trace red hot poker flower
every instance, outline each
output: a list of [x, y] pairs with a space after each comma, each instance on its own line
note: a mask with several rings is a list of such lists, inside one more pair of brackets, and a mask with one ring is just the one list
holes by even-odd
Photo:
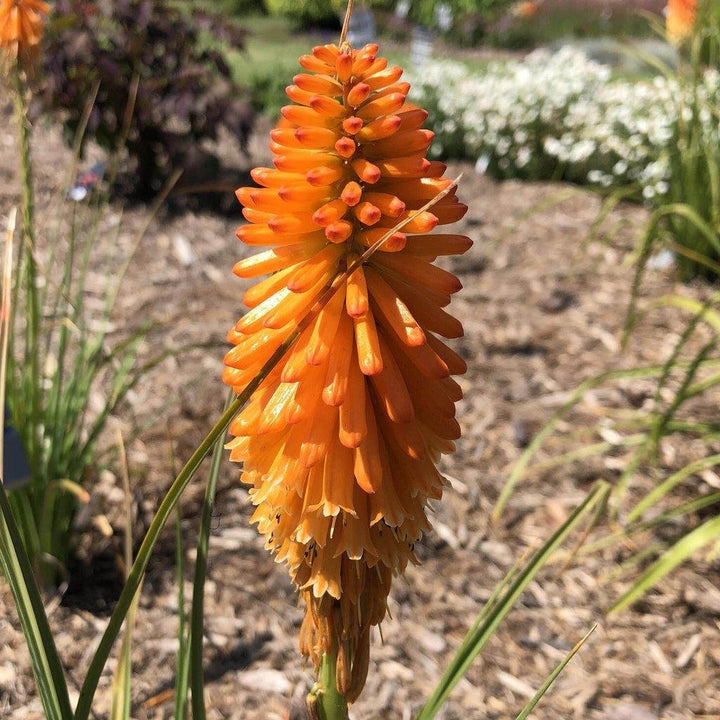
[[428, 211], [413, 218], [347, 279], [333, 298], [318, 314], [232, 424], [231, 459], [243, 463], [242, 481], [248, 485], [256, 510], [252, 518], [278, 562], [285, 562], [305, 601], [306, 613], [300, 635], [300, 648], [317, 666], [322, 655], [337, 648], [337, 688], [351, 702], [360, 694], [368, 669], [370, 628], [384, 619], [392, 577], [415, 559], [413, 546], [430, 527], [425, 512], [428, 499], [440, 499], [445, 481], [435, 467], [440, 454], [451, 452], [460, 433], [454, 405], [463, 393], [451, 375], [465, 372], [465, 362], [440, 339], [461, 337], [463, 326], [444, 309], [461, 286], [455, 275], [432, 264], [440, 256], [458, 255], [470, 248], [470, 239], [459, 234], [430, 234], [438, 225], [459, 221], [468, 209], [456, 199], [453, 183], [444, 177], [445, 165], [425, 158], [434, 133], [422, 127], [428, 113], [407, 103], [408, 84], [400, 81], [402, 70], [377, 56], [376, 44], [358, 50], [326, 44], [299, 59], [304, 70], [286, 90], [293, 104], [283, 108], [281, 121], [270, 135], [275, 168], [257, 168], [251, 175], [260, 187], [245, 187], [236, 191], [248, 223], [237, 230], [244, 244], [269, 248], [235, 264], [234, 272], [243, 279], [264, 276], [244, 294], [248, 311], [228, 334], [233, 347], [225, 357], [224, 381], [239, 393], [290, 334], [321, 293], [374, 243], [444, 190], [453, 189]]
[[698, 9], [697, 4], [697, 0], [668, 0], [666, 8], [666, 29], [669, 40], [675, 44], [681, 44], [687, 40], [692, 36], [696, 22]]
[[43, 16], [49, 14], [49, 5], [41, 0], [0, 0], [0, 49], [12, 62], [19, 62], [26, 66], [33, 63], [37, 57], [42, 37], [43, 23]]

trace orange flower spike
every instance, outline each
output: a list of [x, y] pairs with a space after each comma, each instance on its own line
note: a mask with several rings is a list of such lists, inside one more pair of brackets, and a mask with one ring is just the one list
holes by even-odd
[[374, 62], [365, 70], [359, 73], [358, 78], [364, 81], [368, 79], [385, 70], [388, 63], [387, 59], [383, 58], [376, 58]]
[[422, 177], [431, 169], [431, 162], [419, 155], [416, 156], [393, 158], [383, 161], [376, 161], [379, 170], [382, 176], [390, 178], [401, 177], [401, 178]]
[[[376, 227], [363, 230], [359, 230], [356, 234], [358, 241], [366, 247], [370, 247], [383, 238], [388, 233], [388, 228], [384, 227]], [[385, 242], [380, 251], [383, 253], [393, 253], [403, 250], [407, 242], [407, 236], [401, 232], [394, 232]]]
[[325, 187], [333, 184], [339, 180], [344, 176], [344, 167], [340, 164], [335, 164], [331, 166], [320, 166], [308, 171], [305, 177], [308, 183], [315, 187]]
[[334, 67], [312, 55], [301, 55], [298, 61], [303, 68], [311, 72], [329, 75], [333, 73]]
[[410, 346], [422, 345], [426, 340], [425, 334], [407, 307], [380, 276], [369, 268], [365, 275], [366, 282], [372, 293], [373, 299], [380, 310], [382, 316], [390, 327], [404, 343]]
[[311, 336], [308, 342], [305, 358], [308, 365], [323, 365], [329, 356], [343, 312], [345, 300], [343, 292], [337, 292], [327, 305], [320, 313], [314, 324]]
[[697, 20], [698, 8], [698, 4], [697, 0], [668, 0], [666, 8], [666, 29], [669, 40], [676, 45], [680, 45], [692, 37]]
[[281, 108], [281, 113], [284, 118], [295, 125], [302, 126], [304, 125], [312, 127], [327, 128], [334, 128], [337, 124], [337, 120], [332, 117], [327, 117], [309, 107], [292, 105]]
[[297, 150], [293, 152], [289, 150], [285, 155], [280, 155], [275, 157], [274, 162], [278, 170], [294, 173], [305, 173], [318, 167], [337, 169], [343, 164], [341, 160], [335, 153], [321, 153], [310, 150]]
[[[400, 82], [380, 89], [373, 95], [376, 100], [394, 93], [398, 93], [406, 97], [411, 87], [409, 82]], [[405, 104], [402, 107], [407, 108]]]
[[353, 63], [352, 70], [352, 74], [357, 77], [367, 73], [369, 75], [375, 66], [379, 69], [388, 62], [385, 60], [381, 60], [378, 62], [373, 54], [359, 54]]
[[380, 455], [380, 441], [373, 404], [369, 397], [365, 397], [365, 425], [366, 429], [364, 440], [357, 447], [355, 453], [354, 474], [357, 482], [361, 489], [368, 493], [374, 493], [380, 486], [382, 482], [382, 473]]
[[280, 188], [286, 185], [302, 182], [303, 178], [302, 174], [284, 172], [271, 168], [260, 168], [252, 169], [251, 174], [252, 179], [259, 185], [265, 188]]
[[243, 297], [243, 303], [250, 308], [254, 308], [287, 285], [289, 277], [296, 272], [294, 265], [275, 273], [246, 291]]
[[401, 93], [392, 93], [369, 102], [357, 111], [357, 116], [364, 121], [398, 111], [404, 105], [406, 96]]
[[235, 264], [233, 271], [239, 278], [250, 278], [282, 269], [312, 257], [322, 247], [316, 242], [308, 242], [304, 242], [273, 249], [250, 257]]
[[373, 156], [377, 156], [392, 157], [402, 155], [406, 155], [417, 152], [424, 152], [430, 145], [434, 137], [434, 133], [429, 130], [425, 130], [418, 129], [404, 132], [399, 132], [386, 139], [377, 141], [372, 144], [369, 149]]
[[[266, 547], [287, 567], [305, 602], [306, 614], [301, 631], [301, 649], [318, 668], [322, 655], [337, 645], [337, 687], [352, 703], [364, 686], [372, 627], [384, 619], [392, 576], [413, 560], [412, 546], [429, 527], [425, 512], [428, 500], [440, 498], [443, 482], [433, 462], [439, 453], [450, 452], [459, 433], [453, 406], [463, 393], [450, 374], [464, 372], [464, 361], [435, 336], [458, 337], [463, 327], [443, 309], [461, 285], [452, 274], [431, 264], [437, 256], [460, 254], [470, 246], [464, 235], [429, 235], [436, 225], [458, 221], [467, 208], [456, 200], [453, 182], [443, 177], [445, 166], [424, 157], [434, 134], [422, 127], [428, 113], [405, 104], [409, 85], [400, 82], [401, 68], [389, 67], [374, 44], [355, 51], [345, 44], [319, 46], [299, 60], [306, 72], [296, 76], [287, 93], [294, 104], [282, 109], [283, 118], [271, 135], [274, 168], [257, 168], [251, 175], [261, 188], [241, 188], [237, 195], [251, 224], [238, 228], [238, 237], [249, 246], [267, 245], [271, 248], [238, 262], [233, 271], [241, 277], [258, 279], [244, 294], [249, 310], [227, 337], [234, 346], [227, 355], [223, 379], [236, 390], [242, 389], [309, 312], [313, 313], [296, 342], [255, 393], [249, 405], [232, 424], [231, 459], [244, 462], [242, 481], [249, 484], [255, 511], [252, 520], [266, 539]], [[366, 249], [382, 239], [384, 244], [349, 275], [344, 275]], [[447, 196], [422, 213], [417, 209], [447, 190]], [[322, 308], [316, 304], [330, 286], [338, 288]]]
[[300, 88], [294, 85], [286, 86], [285, 93], [292, 101], [305, 106], [310, 106], [312, 101], [316, 96], [316, 94]]
[[318, 59], [331, 66], [335, 64], [340, 53], [339, 49], [333, 45], [326, 45], [322, 46], [317, 46], [312, 49], [312, 54]]
[[307, 292], [310, 288], [324, 276], [329, 273], [335, 274], [335, 268], [343, 252], [343, 248], [335, 245], [329, 245], [297, 268], [292, 275], [287, 280], [287, 286], [292, 292], [299, 293]]
[[380, 349], [377, 330], [373, 316], [369, 312], [356, 318], [354, 323], [355, 331], [355, 341], [358, 352], [359, 363], [361, 370], [364, 375], [371, 376], [381, 372], [383, 368], [383, 360]]
[[41, 0], [0, 0], [0, 51], [10, 63], [19, 63], [24, 69], [29, 69], [38, 57], [42, 38], [44, 17], [50, 12], [50, 6]]
[[467, 251], [471, 246], [472, 242], [466, 236], [446, 234], [436, 234], [434, 235], [416, 235], [411, 238], [407, 245], [407, 252], [416, 255], [430, 255], [434, 256], [447, 255], [460, 255]]
[[333, 243], [343, 243], [351, 237], [353, 233], [354, 227], [352, 223], [344, 220], [340, 220], [332, 223], [325, 228], [325, 234], [328, 240]]
[[420, 128], [427, 118], [428, 116], [428, 112], [421, 108], [415, 108], [406, 110], [399, 114], [400, 122], [398, 129], [400, 131], [407, 131]]
[[310, 107], [319, 113], [327, 117], [346, 119], [348, 111], [346, 107], [341, 103], [328, 97], [320, 95], [314, 95], [310, 101]]
[[380, 168], [367, 160], [363, 158], [357, 158], [351, 161], [351, 167], [360, 179], [365, 182], [371, 184], [377, 183], [382, 174]]
[[353, 341], [353, 322], [347, 314], [341, 319], [335, 340], [338, 352], [331, 353], [327, 368], [327, 374], [322, 396], [324, 403], [330, 406], [339, 406], [345, 401], [348, 386], [349, 368], [352, 355]]
[[277, 190], [277, 194], [285, 203], [285, 207], [287, 210], [290, 204], [296, 205], [301, 208], [306, 208], [317, 201], [326, 202], [332, 199], [332, 193], [328, 188], [322, 187], [313, 187], [304, 182], [302, 184], [298, 184], [281, 187]]
[[340, 407], [340, 424], [339, 439], [341, 444], [348, 448], [354, 449], [360, 446], [367, 433], [367, 422], [365, 406], [366, 398], [365, 380], [359, 365], [356, 352], [354, 352], [349, 369], [347, 395], [352, 401], [343, 403]]

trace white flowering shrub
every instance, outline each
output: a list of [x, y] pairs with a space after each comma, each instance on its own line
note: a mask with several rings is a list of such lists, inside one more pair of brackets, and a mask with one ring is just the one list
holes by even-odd
[[[522, 62], [493, 63], [483, 73], [471, 72], [464, 64], [443, 60], [423, 69], [422, 77], [411, 78], [417, 99], [431, 112], [430, 122], [437, 135], [431, 150], [438, 156], [476, 160], [478, 169], [499, 178], [560, 179], [606, 187], [634, 187], [648, 200], [666, 197], [670, 170], [670, 151], [676, 146], [679, 87], [676, 81], [661, 77], [645, 82], [613, 81], [608, 68], [592, 61], [575, 49], [565, 48], [553, 54], [546, 50], [535, 51]], [[718, 73], [708, 72], [698, 92], [716, 107], [720, 92]], [[717, 132], [717, 122], [708, 111], [707, 132]]]

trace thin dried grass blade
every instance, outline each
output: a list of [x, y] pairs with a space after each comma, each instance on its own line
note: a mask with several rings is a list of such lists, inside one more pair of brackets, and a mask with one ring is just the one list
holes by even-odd
[[580, 650], [597, 628], [596, 623], [586, 634], [571, 650], [553, 671], [543, 683], [536, 693], [515, 720], [526, 720], [550, 687], [576, 654]]

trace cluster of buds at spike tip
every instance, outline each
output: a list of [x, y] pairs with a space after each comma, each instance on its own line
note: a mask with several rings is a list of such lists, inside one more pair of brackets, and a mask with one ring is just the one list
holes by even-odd
[[697, 20], [698, 8], [698, 4], [697, 0], [669, 0], [665, 9], [666, 17], [666, 30], [668, 38], [674, 45], [681, 45], [692, 37]]
[[0, 0], [0, 51], [8, 65], [18, 64], [25, 69], [30, 69], [38, 57], [42, 38], [43, 26], [43, 16], [48, 14], [50, 9], [49, 5], [41, 0]]
[[[306, 604], [300, 648], [317, 666], [323, 655], [337, 650], [337, 688], [352, 703], [363, 687], [368, 669], [370, 630], [385, 618], [392, 577], [414, 559], [414, 545], [430, 527], [426, 515], [427, 501], [441, 498], [444, 480], [435, 466], [440, 454], [451, 452], [461, 431], [454, 412], [462, 390], [451, 376], [465, 372], [466, 363], [439, 338], [460, 338], [463, 326], [444, 309], [461, 286], [455, 275], [433, 264], [439, 256], [459, 255], [471, 247], [470, 239], [460, 234], [430, 234], [437, 225], [460, 221], [468, 208], [455, 197], [455, 183], [444, 177], [445, 165], [425, 158], [434, 133], [422, 127], [428, 113], [407, 103], [408, 84], [400, 80], [402, 71], [379, 56], [373, 43], [358, 50], [332, 45], [320, 46], [298, 60], [305, 70], [286, 91], [294, 104], [283, 108], [280, 122], [270, 135], [275, 168], [256, 168], [251, 175], [259, 187], [243, 187], [236, 192], [248, 222], [236, 234], [246, 245], [270, 247], [236, 264], [233, 272], [243, 279], [267, 276], [244, 293], [247, 312], [228, 334], [233, 347], [225, 357], [224, 381], [239, 393], [294, 331], [321, 294], [386, 234], [389, 239], [340, 284], [339, 290], [315, 316], [231, 425], [231, 459], [243, 463], [242, 481], [248, 484], [256, 510], [252, 518], [278, 562], [285, 563]], [[445, 190], [446, 194], [427, 211], [416, 212]]]

